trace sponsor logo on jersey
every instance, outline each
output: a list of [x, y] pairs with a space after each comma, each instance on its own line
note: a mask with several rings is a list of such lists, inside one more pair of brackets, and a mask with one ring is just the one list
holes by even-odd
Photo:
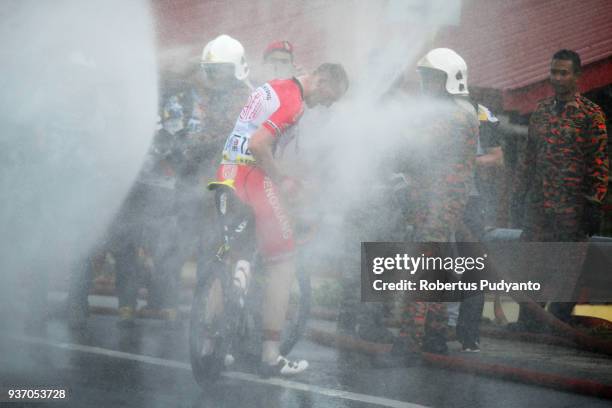
[[292, 233], [291, 227], [289, 219], [281, 207], [279, 198], [276, 193], [276, 191], [272, 182], [269, 177], [265, 177], [263, 183], [265, 194], [273, 210], [273, 212], [281, 228], [283, 240], [291, 239]]
[[240, 114], [239, 119], [242, 121], [247, 122], [252, 120], [260, 113], [263, 108], [263, 95], [259, 89], [252, 94], [246, 104], [243, 108]]
[[233, 179], [236, 177], [237, 171], [237, 166], [233, 165], [225, 165], [223, 166], [222, 175], [223, 179]]

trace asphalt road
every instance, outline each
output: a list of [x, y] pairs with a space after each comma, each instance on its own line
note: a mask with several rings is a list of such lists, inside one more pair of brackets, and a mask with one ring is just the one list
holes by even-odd
[[[159, 321], [139, 320], [135, 329], [119, 329], [115, 327], [116, 318], [111, 316], [95, 316], [90, 318], [86, 330], [70, 332], [63, 321], [50, 321], [43, 335], [31, 336], [7, 330], [0, 334], [0, 390], [5, 393], [0, 399], [0, 406], [139, 407], [209, 407], [213, 408], [336, 407], [413, 407], [573, 407], [577, 406], [610, 407], [608, 401], [547, 389], [427, 367], [384, 369], [375, 368], [369, 358], [355, 353], [343, 353], [303, 340], [292, 354], [307, 359], [312, 364], [308, 372], [296, 378], [263, 380], [249, 372], [249, 367], [239, 364], [211, 388], [202, 391], [192, 378], [188, 358], [186, 327], [170, 330]], [[68, 399], [27, 404], [21, 402], [6, 404], [6, 391], [10, 388], [26, 389], [59, 388], [68, 390]]]

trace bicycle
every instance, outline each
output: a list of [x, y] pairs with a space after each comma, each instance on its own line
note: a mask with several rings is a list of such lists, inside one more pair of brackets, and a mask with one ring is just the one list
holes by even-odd
[[[215, 183], [212, 187], [215, 193], [215, 199], [222, 232], [222, 242], [213, 256], [198, 271], [198, 281], [193, 298], [190, 317], [189, 346], [192, 371], [196, 382], [202, 387], [206, 387], [218, 379], [225, 368], [234, 363], [236, 357], [258, 361], [261, 353], [261, 296], [264, 278], [257, 273], [261, 270], [261, 262], [254, 246], [254, 218], [251, 210], [236, 197], [231, 187], [221, 183]], [[296, 273], [297, 286], [292, 293], [287, 321], [281, 337], [280, 353], [287, 356], [303, 334], [310, 311], [311, 299], [310, 277], [303, 269], [298, 267]], [[250, 266], [249, 283], [237, 282], [235, 274], [237, 263], [246, 261]]]

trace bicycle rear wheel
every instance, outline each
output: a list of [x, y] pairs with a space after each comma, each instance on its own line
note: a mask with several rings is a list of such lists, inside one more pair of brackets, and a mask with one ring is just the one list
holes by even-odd
[[190, 319], [189, 343], [190, 347], [190, 356], [192, 371], [196, 382], [203, 387], [217, 380], [224, 367], [224, 361], [227, 351], [226, 337], [227, 315], [225, 308], [226, 287], [225, 282], [226, 277], [223, 272], [223, 265], [219, 263], [216, 270], [211, 272], [203, 281], [197, 285], [193, 298]]
[[298, 266], [298, 270], [296, 274], [296, 284], [291, 296], [288, 317], [281, 337], [280, 354], [287, 355], [301, 338], [306, 328], [307, 322], [310, 315], [311, 303], [311, 285], [310, 276], [306, 273], [304, 269]]

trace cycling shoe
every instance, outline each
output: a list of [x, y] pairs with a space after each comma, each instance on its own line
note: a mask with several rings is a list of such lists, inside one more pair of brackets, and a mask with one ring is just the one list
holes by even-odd
[[268, 378], [272, 376], [289, 376], [293, 375], [298, 374], [304, 371], [308, 368], [308, 362], [305, 360], [297, 360], [293, 361], [286, 358], [282, 356], [278, 356], [276, 364], [261, 363], [259, 369], [259, 374], [264, 378]]

